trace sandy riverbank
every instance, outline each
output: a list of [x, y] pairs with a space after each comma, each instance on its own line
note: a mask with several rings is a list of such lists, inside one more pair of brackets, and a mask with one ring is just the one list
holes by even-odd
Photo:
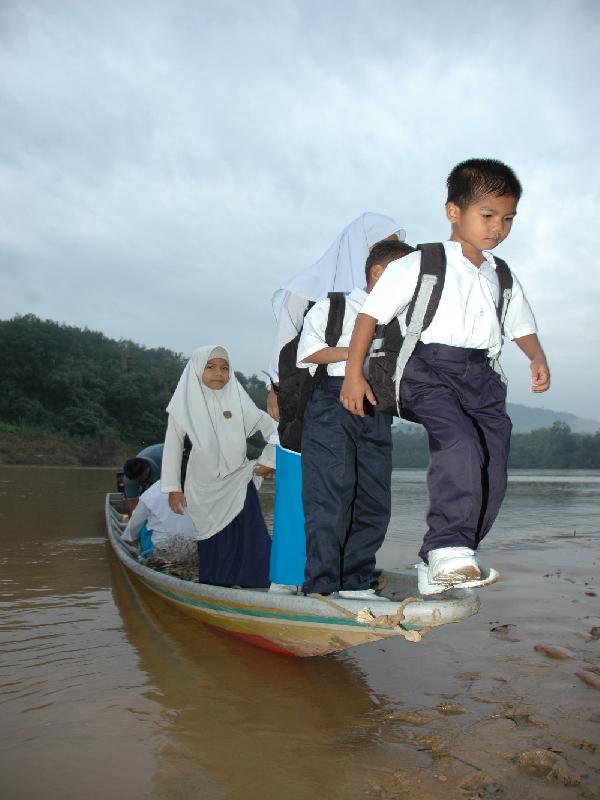
[[462, 623], [432, 631], [420, 645], [402, 648], [402, 675], [420, 676], [399, 687], [392, 674], [380, 677], [373, 659], [356, 654], [375, 688], [396, 699], [397, 709], [365, 723], [386, 742], [401, 745], [400, 768], [371, 779], [371, 788], [382, 800], [451, 800], [509, 798], [544, 800], [600, 797], [600, 582], [600, 534], [580, 537], [556, 537], [491, 551], [487, 559], [502, 571], [501, 583], [480, 592], [483, 607], [478, 615]]

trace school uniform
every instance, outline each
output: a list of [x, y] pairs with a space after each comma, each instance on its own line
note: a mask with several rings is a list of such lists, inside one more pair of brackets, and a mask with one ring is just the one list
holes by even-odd
[[[237, 380], [226, 350], [209, 345], [194, 352], [183, 373], [167, 409], [169, 416], [163, 458], [161, 485], [162, 492], [181, 491], [181, 462], [185, 435], [189, 436], [192, 446], [187, 466], [184, 491], [189, 515], [192, 520], [198, 542], [199, 582], [226, 586], [265, 587], [269, 585], [268, 571], [270, 554], [270, 539], [260, 507], [256, 487], [261, 481], [254, 476], [255, 461], [249, 461], [246, 456], [246, 440], [259, 430], [267, 440], [275, 428], [272, 419], [256, 406]], [[200, 379], [210, 356], [226, 358], [230, 365], [230, 378], [223, 388], [213, 391]], [[267, 445], [258, 462], [273, 467], [272, 446]]]
[[[140, 540], [140, 550], [142, 556], [150, 555], [154, 549], [164, 552], [168, 552], [174, 539], [180, 538], [187, 539], [195, 539], [195, 533], [192, 521], [188, 514], [177, 514], [170, 509], [167, 498], [161, 491], [160, 482], [156, 481], [150, 488], [143, 492], [122, 535], [122, 541], [132, 544]], [[149, 546], [144, 541], [143, 534], [145, 528], [148, 532], [150, 537]]]
[[[370, 405], [365, 417], [354, 416], [344, 408], [338, 397], [344, 379], [346, 361], [327, 364], [327, 377], [321, 386], [317, 380], [305, 412], [302, 442], [303, 500], [305, 520], [307, 559], [303, 591], [327, 594], [340, 590], [353, 591], [368, 588], [374, 571], [377, 551], [383, 542], [389, 524], [391, 505], [390, 487], [392, 462], [391, 416], [379, 412]], [[329, 310], [329, 299], [317, 303], [306, 316], [298, 348], [298, 366], [302, 366], [303, 359], [326, 347], [325, 332]], [[357, 314], [361, 311], [367, 295], [362, 289], [355, 289], [347, 296], [341, 336], [337, 346], [344, 347], [349, 345]], [[309, 365], [309, 370], [314, 374], [317, 365]]]
[[[367, 212], [362, 214], [342, 230], [323, 255], [313, 264], [297, 273], [281, 285], [273, 294], [272, 304], [277, 323], [276, 333], [269, 370], [273, 383], [278, 383], [279, 352], [302, 330], [304, 316], [310, 302], [325, 298], [330, 291], [349, 292], [355, 287], [364, 285], [364, 265], [371, 246], [395, 233], [402, 241], [406, 234], [397, 221], [385, 215]], [[305, 543], [305, 523], [302, 499], [302, 468], [299, 454], [277, 445], [276, 489], [270, 575], [272, 583], [298, 585], [303, 582], [306, 558]]]
[[[427, 516], [428, 530], [419, 554], [426, 562], [428, 551], [439, 548], [463, 546], [474, 550], [489, 531], [499, 511], [506, 489], [511, 422], [506, 413], [506, 387], [487, 359], [498, 357], [501, 348], [502, 335], [496, 311], [499, 300], [499, 284], [492, 253], [484, 251], [484, 261], [478, 269], [463, 255], [460, 243], [449, 241], [444, 244], [447, 263], [444, 287], [435, 317], [420, 339], [405, 368], [400, 387], [401, 400], [424, 426], [428, 432], [430, 460], [427, 478], [430, 504]], [[397, 315], [403, 334], [406, 330], [406, 312], [417, 285], [421, 255], [417, 251], [389, 265], [361, 309], [384, 325]], [[535, 319], [517, 277], [513, 274], [512, 295], [504, 321], [504, 334], [513, 339], [538, 332]]]

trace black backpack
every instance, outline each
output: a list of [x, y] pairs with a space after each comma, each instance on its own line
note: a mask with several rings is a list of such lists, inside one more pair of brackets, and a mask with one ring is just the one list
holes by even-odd
[[[398, 319], [394, 318], [386, 325], [376, 326], [369, 364], [369, 381], [377, 400], [377, 410], [413, 421], [417, 421], [410, 411], [401, 405], [399, 391], [402, 374], [421, 334], [431, 324], [439, 305], [444, 285], [446, 266], [446, 258], [443, 243], [419, 244], [417, 248], [421, 253], [421, 260], [419, 278], [406, 315], [407, 326], [406, 335], [402, 336]], [[508, 265], [500, 258], [494, 257], [500, 288], [500, 300], [497, 310], [499, 323], [502, 328], [512, 292], [513, 278]], [[493, 359], [491, 365], [505, 381], [497, 359]]]
[[[315, 384], [325, 382], [327, 378], [327, 365], [319, 365], [313, 377], [307, 368], [297, 368], [297, 350], [302, 328], [295, 337], [282, 348], [279, 357], [279, 386], [277, 394], [280, 417], [278, 427], [279, 441], [283, 448], [299, 453], [301, 449], [301, 443], [304, 412]], [[345, 308], [345, 293], [331, 291], [328, 295], [330, 302], [325, 338], [327, 345], [332, 347], [337, 345], [342, 331]], [[310, 302], [304, 316], [314, 304]]]

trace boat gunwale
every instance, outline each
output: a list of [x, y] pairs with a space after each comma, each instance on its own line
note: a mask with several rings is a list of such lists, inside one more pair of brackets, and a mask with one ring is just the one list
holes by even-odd
[[[183, 606], [188, 606], [215, 618], [225, 615], [231, 618], [255, 618], [267, 622], [305, 625], [310, 624], [367, 630], [387, 637], [399, 628], [418, 631], [425, 627], [432, 627], [459, 621], [478, 612], [480, 600], [472, 590], [459, 590], [464, 596], [448, 598], [441, 601], [421, 600], [406, 607], [405, 612], [420, 611], [426, 619], [416, 622], [404, 621], [398, 625], [383, 626], [356, 620], [355, 615], [367, 605], [364, 601], [336, 599], [335, 603], [341, 610], [339, 615], [332, 616], [332, 605], [317, 598], [300, 595], [270, 594], [265, 590], [233, 589], [197, 583], [157, 571], [137, 561], [116, 532], [119, 522], [116, 518], [119, 513], [112, 503], [123, 498], [120, 493], [107, 493], [105, 500], [106, 527], [113, 550], [123, 566], [136, 575], [147, 588], [168, 600]], [[401, 600], [389, 602], [385, 601], [368, 602], [374, 614], [393, 614], [401, 604]], [[296, 610], [293, 606], [302, 606]]]

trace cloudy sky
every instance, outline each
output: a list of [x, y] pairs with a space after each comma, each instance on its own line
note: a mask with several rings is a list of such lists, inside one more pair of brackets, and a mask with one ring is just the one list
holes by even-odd
[[526, 360], [511, 342], [505, 348], [504, 363], [510, 378], [509, 400], [598, 418], [600, 316], [598, 109], [600, 6], [595, 0], [497, 0], [485, 3], [462, 0], [252, 0], [0, 0], [0, 319], [28, 313], [187, 354], [198, 345], [217, 342], [230, 346], [237, 368], [249, 374], [267, 367], [274, 324], [269, 299], [280, 281], [318, 258], [342, 227], [365, 210], [384, 212], [400, 220], [412, 243], [446, 238], [444, 181], [456, 162], [472, 156], [497, 157], [512, 165], [526, 189], [511, 236], [497, 249], [520, 277], [534, 309], [553, 372], [553, 388], [543, 397], [530, 395]]

